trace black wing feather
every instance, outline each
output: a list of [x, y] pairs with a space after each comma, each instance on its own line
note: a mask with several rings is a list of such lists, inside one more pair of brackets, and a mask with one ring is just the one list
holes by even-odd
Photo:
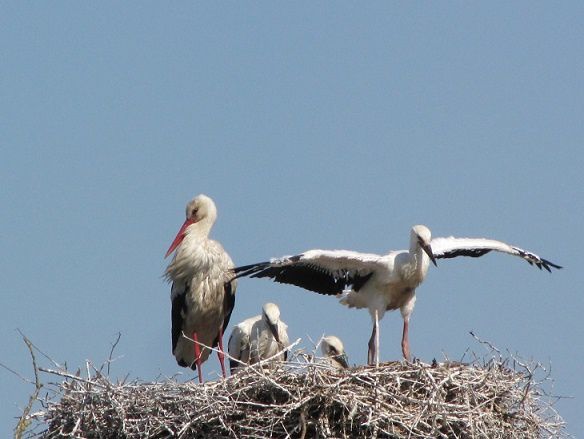
[[172, 326], [171, 330], [172, 340], [172, 352], [174, 352], [178, 343], [179, 338], [182, 334], [183, 318], [183, 312], [185, 311], [186, 297], [186, 291], [188, 291], [189, 285], [187, 284], [184, 292], [176, 295], [172, 301], [171, 314]]
[[459, 256], [480, 257], [492, 251], [500, 252], [520, 257], [530, 264], [550, 272], [552, 268], [559, 269], [562, 267], [533, 253], [497, 240], [482, 238], [457, 238], [453, 237], [443, 238], [433, 238], [431, 244], [435, 259], [454, 258]]
[[517, 251], [520, 255], [523, 258], [531, 265], [537, 266], [540, 270], [543, 268], [549, 272], [551, 272], [551, 267], [558, 269], [564, 268], [546, 259], [538, 257], [532, 253], [517, 247], [512, 248]]
[[436, 259], [449, 258], [454, 258], [459, 256], [476, 257], [480, 257], [492, 251], [491, 249], [483, 249], [477, 248], [479, 249], [458, 249], [446, 252], [435, 256]]
[[262, 262], [233, 268], [232, 271], [235, 275], [232, 280], [237, 278], [249, 276], [270, 266], [272, 264], [268, 261], [264, 261], [266, 262]]
[[302, 256], [294, 256], [289, 258], [292, 264], [274, 266], [269, 262], [264, 262], [235, 268], [236, 277], [249, 276], [253, 278], [272, 278], [275, 282], [294, 285], [320, 294], [331, 295], [337, 295], [351, 287], [355, 291], [359, 291], [368, 280], [369, 280], [373, 273], [360, 274], [346, 270], [340, 270], [341, 275], [337, 276], [325, 269], [315, 264], [305, 263], [299, 261]]
[[[224, 302], [223, 304], [224, 320], [222, 328], [222, 333], [224, 334], [228, 326], [232, 312], [234, 308], [235, 304], [235, 281], [231, 281], [224, 284]], [[213, 343], [213, 347], [217, 347], [219, 340], [219, 333]]]
[[[230, 356], [229, 359], [229, 365], [231, 373], [233, 374], [234, 370], [239, 366], [239, 362]], [[232, 345], [231, 344], [231, 341], [233, 337], [233, 331], [229, 338], [228, 342], [228, 346]], [[231, 354], [231, 352], [228, 353]]]

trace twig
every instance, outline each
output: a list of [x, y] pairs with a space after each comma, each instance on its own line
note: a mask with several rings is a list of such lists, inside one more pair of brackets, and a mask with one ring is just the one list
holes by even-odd
[[114, 343], [112, 344], [108, 359], [106, 362], [107, 366], [107, 372], [106, 372], [109, 377], [110, 373], [110, 366], [113, 360], [113, 353], [121, 338], [121, 332], [117, 332], [117, 337]]
[[56, 370], [39, 367], [38, 369], [39, 371], [59, 376], [67, 378], [76, 381], [106, 389], [112, 387], [112, 385], [106, 385], [102, 384], [97, 380], [90, 377], [86, 379], [82, 378], [81, 377], [67, 372], [63, 370]]
[[57, 368], [63, 368], [63, 366], [59, 364], [41, 350], [28, 339], [20, 329], [16, 329], [23, 338], [24, 339], [28, 340], [28, 343], [30, 343], [30, 346], [44, 357], [49, 361]]
[[34, 379], [35, 389], [29, 399], [28, 403], [24, 409], [15, 428], [15, 439], [21, 439], [30, 424], [30, 415], [33, 405], [38, 398], [40, 391], [43, 386], [39, 378], [37, 363], [33, 348], [33, 344], [19, 329], [19, 332], [23, 338], [23, 340], [27, 347], [31, 356], [35, 380]]
[[35, 382], [25, 377], [24, 376], [13, 369], [2, 363], [0, 363], [0, 367], [1, 367], [5, 369], [16, 376], [24, 382], [28, 384], [35, 384]]
[[490, 350], [496, 352], [501, 356], [501, 353], [499, 349], [498, 349], [491, 343], [489, 341], [483, 340], [476, 335], [475, 336], [474, 331], [469, 331], [470, 335], [476, 340], [480, 343], [488, 346]]

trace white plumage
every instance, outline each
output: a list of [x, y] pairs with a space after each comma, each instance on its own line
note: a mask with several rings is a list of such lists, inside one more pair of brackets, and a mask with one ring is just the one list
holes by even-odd
[[344, 250], [311, 250], [298, 255], [272, 259], [270, 261], [239, 267], [234, 270], [236, 278], [244, 276], [257, 277], [268, 277], [277, 282], [291, 284], [322, 294], [339, 296], [342, 304], [351, 307], [368, 309], [373, 321], [373, 329], [368, 345], [368, 364], [379, 363], [379, 322], [387, 310], [399, 309], [403, 317], [402, 350], [404, 358], [410, 360], [410, 352], [408, 335], [409, 319], [414, 307], [416, 298], [415, 291], [419, 284], [425, 279], [430, 262], [436, 263], [437, 259], [465, 256], [478, 257], [492, 251], [496, 251], [518, 256], [541, 269], [562, 268], [557, 265], [532, 253], [496, 240], [477, 238], [431, 238], [431, 232], [426, 226], [416, 225], [410, 231], [410, 250], [392, 251], [386, 255], [367, 254]]
[[[231, 360], [230, 365], [232, 373], [244, 364], [255, 364], [262, 360], [277, 356], [272, 360], [277, 361], [286, 361], [288, 352], [284, 350], [289, 344], [289, 340], [287, 332], [287, 326], [280, 318], [280, 311], [277, 305], [273, 303], [266, 303], [262, 308], [262, 314], [247, 319], [235, 326], [230, 337], [228, 345], [229, 355], [235, 360]], [[281, 351], [281, 355], [276, 356]]]
[[230, 369], [232, 374], [245, 365], [248, 365], [250, 360], [250, 348], [252, 327], [257, 321], [261, 320], [262, 315], [256, 315], [258, 316], [251, 317], [235, 325], [230, 336], [228, 343], [228, 351], [230, 358]]
[[347, 355], [346, 355], [342, 341], [337, 337], [333, 335], [329, 335], [323, 337], [321, 341], [321, 351], [324, 357], [329, 364], [334, 367], [340, 369], [344, 369], [349, 368]]
[[[200, 383], [202, 379], [201, 364], [209, 358], [210, 350], [200, 345], [212, 347], [219, 346], [218, 355], [224, 377], [225, 374], [222, 337], [234, 306], [236, 283], [227, 275], [234, 263], [219, 242], [209, 239], [209, 233], [217, 217], [217, 210], [212, 199], [204, 195], [198, 195], [186, 205], [186, 219], [166, 254], [167, 256], [176, 250], [175, 256], [167, 268], [165, 274], [166, 278], [172, 282], [171, 296], [172, 306], [172, 350], [179, 366], [197, 368]], [[193, 338], [194, 343], [186, 337]]]

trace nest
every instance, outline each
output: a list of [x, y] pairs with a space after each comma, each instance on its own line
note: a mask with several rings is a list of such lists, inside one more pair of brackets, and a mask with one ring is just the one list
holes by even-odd
[[38, 369], [46, 373], [59, 376], [61, 380], [50, 385], [52, 392], [40, 399], [43, 409], [26, 417], [29, 426], [36, 423], [36, 433], [28, 429], [28, 437], [139, 438], [263, 438], [267, 437], [404, 438], [528, 438], [567, 437], [562, 420], [553, 408], [550, 399], [542, 389], [543, 380], [537, 382], [535, 375], [542, 365], [524, 364], [515, 359], [476, 359], [470, 363], [448, 362], [427, 364], [420, 362], [392, 362], [373, 367], [359, 367], [341, 371], [315, 360], [314, 356], [297, 350], [290, 363], [252, 365], [228, 378], [199, 384], [168, 379], [157, 382], [124, 381], [112, 382], [102, 368], [97, 370], [88, 363], [84, 374], [70, 374], [64, 370]]

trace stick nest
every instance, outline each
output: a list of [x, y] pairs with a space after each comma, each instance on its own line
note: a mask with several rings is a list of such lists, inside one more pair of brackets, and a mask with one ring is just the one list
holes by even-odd
[[469, 364], [454, 362], [425, 364], [421, 362], [388, 362], [376, 367], [358, 367], [347, 370], [338, 370], [314, 360], [312, 355], [297, 350], [293, 361], [285, 364], [251, 366], [228, 378], [199, 384], [168, 379], [151, 383], [137, 381], [113, 383], [102, 370], [86, 365], [86, 377], [61, 370], [39, 369], [43, 372], [61, 377], [59, 382], [48, 385], [51, 390], [41, 401], [43, 409], [27, 417], [38, 432], [28, 432], [29, 437], [140, 438], [212, 438], [319, 437], [352, 438], [362, 437], [397, 438], [526, 438], [567, 437], [563, 423], [540, 385], [549, 378], [537, 382], [534, 373], [541, 365], [527, 365], [514, 359], [475, 360]]

